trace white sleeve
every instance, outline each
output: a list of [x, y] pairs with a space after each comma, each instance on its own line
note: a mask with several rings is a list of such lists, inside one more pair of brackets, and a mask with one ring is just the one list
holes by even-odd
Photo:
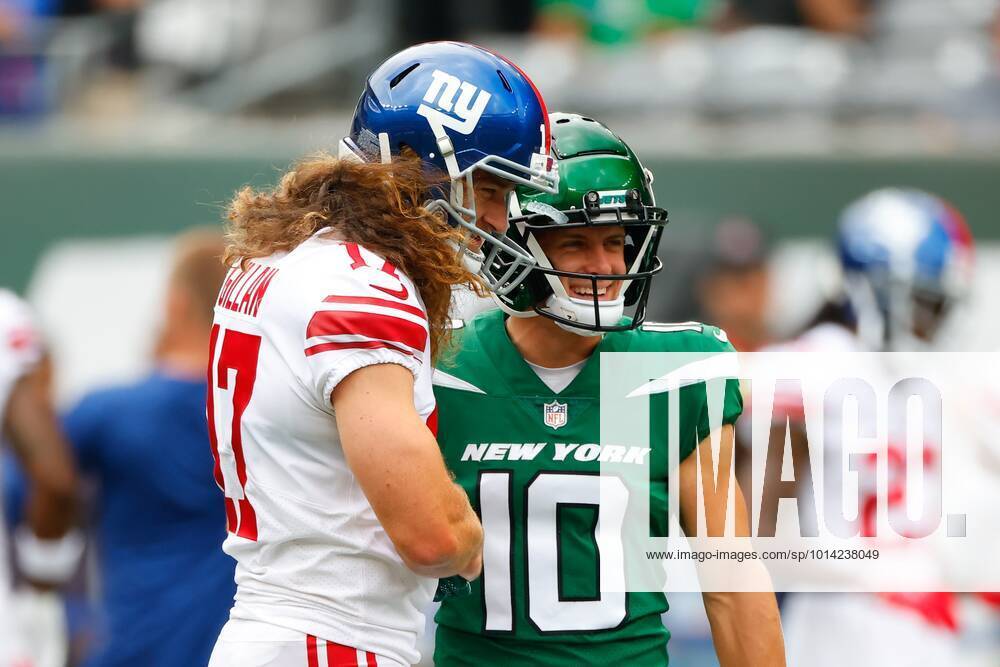
[[42, 340], [30, 310], [24, 302], [6, 290], [0, 290], [0, 383], [11, 385], [28, 372], [41, 360], [44, 350]]
[[429, 355], [429, 334], [426, 314], [411, 282], [404, 276], [394, 279], [393, 286], [386, 287], [386, 281], [382, 272], [364, 267], [340, 278], [336, 288], [313, 305], [306, 329], [303, 349], [310, 372], [310, 382], [322, 406], [329, 407], [332, 390], [353, 371], [375, 364], [393, 363], [407, 368], [415, 376]]

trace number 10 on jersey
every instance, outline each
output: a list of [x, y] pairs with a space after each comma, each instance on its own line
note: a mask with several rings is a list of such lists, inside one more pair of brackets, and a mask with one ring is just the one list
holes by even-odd
[[[628, 491], [621, 479], [597, 474], [562, 472], [540, 472], [525, 486], [524, 521], [516, 521], [512, 514], [512, 471], [490, 471], [480, 473], [478, 486], [479, 502], [484, 534], [484, 631], [513, 632], [515, 600], [524, 600], [529, 621], [542, 633], [608, 630], [619, 626], [627, 616], [622, 535]], [[593, 506], [597, 512], [592, 538], [596, 545], [597, 597], [590, 599], [565, 599], [560, 590], [562, 559], [558, 526], [561, 507]], [[523, 530], [524, 571], [523, 596], [515, 595], [513, 535], [515, 525]]]

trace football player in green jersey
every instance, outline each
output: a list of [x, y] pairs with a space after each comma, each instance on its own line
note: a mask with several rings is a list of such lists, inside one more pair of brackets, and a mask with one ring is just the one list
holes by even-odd
[[[654, 205], [649, 176], [629, 147], [603, 124], [581, 116], [556, 113], [550, 117], [560, 178], [559, 194], [540, 196], [520, 190], [513, 199], [510, 237], [533, 255], [539, 264], [519, 287], [499, 299], [502, 309], [485, 312], [470, 322], [456, 323], [454, 354], [434, 372], [439, 412], [439, 441], [449, 466], [481, 516], [485, 535], [483, 577], [471, 583], [471, 594], [446, 596], [438, 613], [435, 655], [437, 665], [666, 665], [669, 634], [660, 620], [668, 604], [663, 593], [602, 593], [600, 585], [611, 559], [601, 559], [596, 530], [601, 494], [599, 471], [601, 459], [652, 464], [651, 525], [654, 535], [666, 536], [667, 455], [665, 413], [654, 417], [649, 448], [600, 446], [599, 351], [731, 352], [723, 331], [702, 324], [642, 325], [652, 277], [662, 268], [655, 254], [667, 213]], [[714, 593], [704, 597], [721, 665], [784, 665], [779, 617], [773, 593]], [[704, 385], [680, 388], [680, 412], [681, 450], [681, 522], [694, 526], [696, 489], [694, 450], [702, 456], [711, 444]], [[734, 423], [743, 408], [736, 380], [726, 381], [721, 444], [731, 455]], [[747, 512], [737, 492], [737, 530], [747, 530]], [[704, 510], [710, 524], [726, 511], [707, 502]], [[634, 307], [633, 318], [624, 317], [625, 307]]]

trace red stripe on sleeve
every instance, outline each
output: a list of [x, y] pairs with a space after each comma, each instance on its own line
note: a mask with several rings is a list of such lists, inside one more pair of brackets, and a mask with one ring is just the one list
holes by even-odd
[[306, 337], [327, 336], [349, 334], [359, 335], [392, 343], [400, 343], [420, 351], [424, 350], [427, 340], [427, 332], [423, 325], [397, 317], [373, 313], [334, 311], [320, 311], [314, 314], [307, 328]]
[[317, 638], [311, 634], [306, 636], [308, 667], [318, 667]]
[[378, 306], [396, 309], [417, 316], [426, 321], [427, 317], [424, 311], [414, 306], [408, 304], [396, 302], [385, 299], [374, 297], [330, 295], [323, 300], [327, 303], [341, 303]]
[[436, 406], [426, 420], [426, 424], [428, 428], [436, 438], [438, 430], [438, 407]]
[[375, 654], [371, 652], [366, 652], [366, 657], [367, 667], [377, 667], [377, 662]]
[[414, 356], [412, 352], [404, 348], [395, 346], [389, 343], [381, 341], [355, 341], [353, 342], [333, 342], [318, 344], [305, 349], [305, 356], [312, 356], [321, 352], [351, 349], [389, 349], [403, 354], [409, 356]]
[[326, 647], [328, 667], [358, 667], [357, 656], [357, 649], [341, 645], [333, 642], [327, 641]]

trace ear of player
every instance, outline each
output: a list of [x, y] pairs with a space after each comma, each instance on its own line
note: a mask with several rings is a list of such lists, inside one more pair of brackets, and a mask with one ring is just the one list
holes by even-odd
[[[651, 188], [652, 178], [628, 145], [603, 124], [577, 114], [554, 113], [549, 117], [553, 131], [553, 150], [559, 174], [558, 192], [553, 194], [520, 187], [511, 203], [509, 238], [531, 255], [537, 263], [529, 278], [512, 289], [494, 296], [505, 312], [517, 317], [545, 316], [571, 332], [583, 335], [632, 329], [644, 321], [652, 277], [662, 269], [657, 251], [663, 226], [667, 223], [667, 211], [656, 206]], [[624, 273], [612, 274], [572, 272], [556, 268], [539, 243], [538, 235], [548, 230], [620, 226], [625, 230]], [[569, 293], [560, 278], [591, 282], [591, 295], [587, 297]], [[598, 282], [623, 282], [616, 298], [601, 300], [598, 287]], [[622, 319], [625, 307], [635, 307], [631, 321]]]
[[558, 183], [550, 152], [549, 122], [543, 99], [530, 79], [513, 63], [499, 55], [476, 46], [455, 42], [432, 42], [405, 49], [388, 59], [370, 76], [357, 106], [349, 136], [340, 141], [340, 155], [387, 162], [407, 148], [428, 165], [446, 176], [449, 188], [433, 196], [428, 208], [444, 211], [450, 223], [485, 241], [478, 251], [465, 244], [460, 250], [465, 266], [482, 277], [491, 291], [502, 294], [515, 290], [536, 262], [530, 254], [498, 233], [478, 228], [473, 191], [473, 173], [478, 170], [506, 179], [527, 189], [555, 193]]

